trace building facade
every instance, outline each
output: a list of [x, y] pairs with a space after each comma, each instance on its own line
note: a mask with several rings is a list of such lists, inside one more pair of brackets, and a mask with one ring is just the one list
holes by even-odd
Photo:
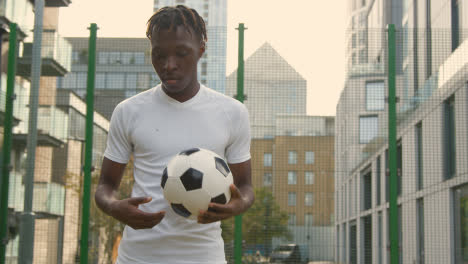
[[466, 69], [468, 46], [464, 29], [467, 25], [468, 5], [461, 1], [449, 0], [427, 1], [376, 1], [350, 1], [349, 15], [347, 79], [337, 107], [336, 125], [335, 210], [336, 221], [335, 225], [337, 244], [335, 259], [341, 263], [390, 263], [388, 198], [389, 194], [388, 151], [388, 107], [385, 99], [388, 91], [386, 66], [387, 62], [386, 24], [395, 24], [397, 31], [396, 69], [397, 115], [397, 154], [399, 263], [464, 263], [468, 259], [465, 228], [467, 223], [466, 212], [468, 182], [466, 161], [467, 157], [467, 106], [468, 75]]
[[261, 138], [252, 139], [251, 153], [252, 157], [252, 179], [254, 188], [260, 188], [265, 187], [271, 190], [281, 210], [289, 215], [288, 228], [292, 235], [291, 240], [287, 241], [273, 238], [272, 244], [273, 248], [281, 244], [292, 243], [303, 245], [308, 249], [308, 259], [313, 260], [333, 260], [334, 238], [333, 231], [334, 205], [333, 201], [334, 189], [334, 117], [326, 117], [295, 115], [279, 115], [275, 124], [275, 136], [269, 139]]
[[[151, 62], [150, 47], [150, 41], [146, 38], [98, 38], [96, 45], [96, 66], [95, 89], [95, 109], [109, 120], [116, 105], [127, 98], [155, 86], [160, 82], [159, 78], [155, 72]], [[64, 77], [58, 78], [57, 83], [58, 88], [71, 90], [83, 98], [85, 97], [87, 84], [88, 56], [88, 38], [71, 37], [65, 39], [72, 44], [72, 61], [71, 72]]]
[[200, 59], [198, 67], [198, 77], [199, 81], [208, 87], [225, 94], [226, 84], [226, 60], [227, 38], [227, 0], [154, 0], [154, 11], [162, 7], [166, 6], [185, 5], [196, 10], [206, 23], [208, 41], [206, 44], [206, 51], [202, 58]]
[[[247, 97], [244, 103], [249, 111], [251, 126], [251, 133], [253, 138], [273, 138], [276, 133], [276, 116], [279, 114], [285, 114], [306, 115], [306, 102], [307, 84], [305, 79], [268, 43], [265, 43], [245, 60], [244, 71], [244, 93]], [[227, 82], [226, 95], [234, 97], [237, 93], [237, 69], [227, 77]]]

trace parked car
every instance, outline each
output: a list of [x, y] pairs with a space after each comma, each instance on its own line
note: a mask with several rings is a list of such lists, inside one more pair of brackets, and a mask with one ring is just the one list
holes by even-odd
[[306, 246], [302, 246], [297, 244], [285, 244], [279, 246], [273, 250], [270, 256], [270, 263], [278, 263], [285, 264], [283, 263], [292, 264], [307, 264], [309, 259], [308, 254], [308, 250]]

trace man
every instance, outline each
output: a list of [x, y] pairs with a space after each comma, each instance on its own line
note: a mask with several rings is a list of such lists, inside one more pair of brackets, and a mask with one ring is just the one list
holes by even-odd
[[[122, 102], [115, 109], [111, 119], [109, 134], [99, 182], [95, 195], [96, 204], [107, 214], [126, 224], [119, 250], [117, 264], [135, 263], [144, 264], [164, 263], [177, 264], [197, 263], [212, 264], [225, 263], [224, 248], [219, 221], [245, 212], [253, 203], [254, 197], [251, 181], [250, 142], [250, 133], [247, 109], [240, 102], [200, 85], [197, 79], [197, 62], [205, 51], [205, 43], [207, 39], [205, 23], [195, 10], [180, 5], [175, 7], [166, 7], [158, 10], [148, 21], [147, 35], [151, 43], [153, 66], [161, 80], [161, 84]], [[160, 183], [163, 170], [171, 158], [179, 152], [194, 147], [206, 148], [227, 159], [234, 178], [234, 184], [230, 186], [232, 197], [229, 203], [225, 205], [211, 203], [207, 211], [201, 211], [197, 221], [186, 219], [174, 213], [164, 199]], [[134, 184], [131, 198], [119, 200], [116, 196], [125, 166], [132, 154], [134, 158]]]

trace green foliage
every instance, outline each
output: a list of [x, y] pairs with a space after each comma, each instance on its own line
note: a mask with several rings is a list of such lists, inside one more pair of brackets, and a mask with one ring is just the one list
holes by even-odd
[[[271, 191], [266, 188], [259, 188], [255, 190], [255, 202], [249, 210], [243, 214], [242, 231], [243, 239], [247, 245], [264, 244], [270, 245], [272, 238], [279, 238], [290, 239], [291, 235], [287, 227], [288, 215], [286, 212], [281, 211], [273, 196]], [[223, 230], [222, 235], [226, 244], [233, 240], [234, 236], [234, 217], [226, 220], [222, 221], [221, 226]]]

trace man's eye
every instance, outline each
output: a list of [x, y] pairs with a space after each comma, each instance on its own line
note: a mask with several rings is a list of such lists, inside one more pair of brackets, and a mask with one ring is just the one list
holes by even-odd
[[184, 51], [180, 51], [176, 53], [178, 54], [176, 55], [183, 57], [183, 56], [187, 56], [188, 54], [188, 52]]

